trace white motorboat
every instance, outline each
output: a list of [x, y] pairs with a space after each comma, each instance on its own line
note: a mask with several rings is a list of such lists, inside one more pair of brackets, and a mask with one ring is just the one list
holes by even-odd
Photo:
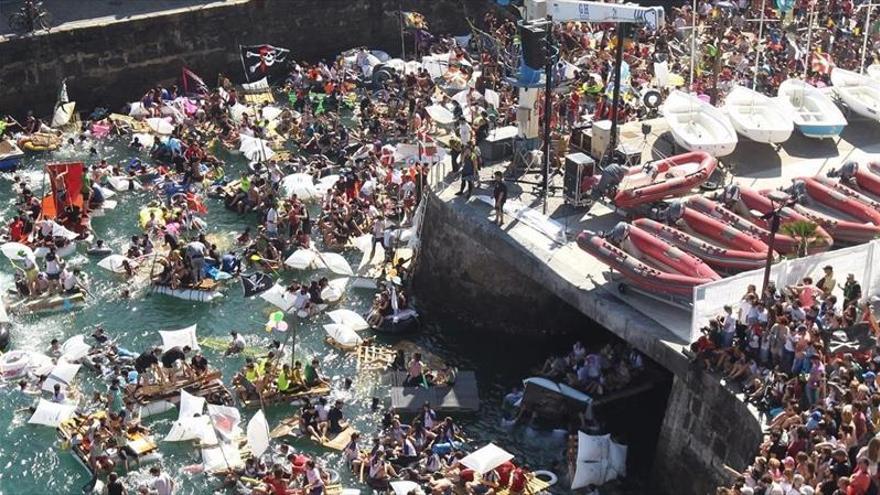
[[794, 124], [803, 135], [813, 138], [833, 138], [839, 135], [847, 124], [847, 120], [831, 98], [815, 87], [803, 81], [796, 79], [788, 79], [781, 84], [778, 91], [778, 99], [789, 112]]
[[794, 130], [794, 125], [789, 113], [784, 111], [778, 103], [765, 95], [746, 87], [736, 86], [726, 98], [723, 108], [737, 132], [747, 138], [757, 142], [775, 144], [782, 143], [788, 140]]
[[728, 155], [733, 151], [737, 143], [736, 131], [730, 121], [721, 110], [701, 100], [695, 96], [679, 91], [673, 91], [666, 100], [662, 108], [662, 113], [670, 128], [676, 143], [680, 146], [690, 151], [704, 151], [716, 157]]
[[831, 79], [835, 93], [841, 101], [855, 113], [872, 120], [880, 120], [880, 83], [867, 76], [852, 71], [836, 68], [832, 70]]

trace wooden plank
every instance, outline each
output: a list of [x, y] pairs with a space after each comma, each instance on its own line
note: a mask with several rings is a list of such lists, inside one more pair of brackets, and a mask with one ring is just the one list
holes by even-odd
[[352, 435], [357, 432], [352, 426], [348, 426], [341, 432], [331, 439], [326, 442], [322, 442], [319, 444], [326, 448], [338, 451], [343, 451], [350, 441]]

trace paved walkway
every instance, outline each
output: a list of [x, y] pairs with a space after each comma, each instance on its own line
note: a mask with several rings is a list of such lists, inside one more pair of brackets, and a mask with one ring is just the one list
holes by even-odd
[[[65, 29], [88, 25], [94, 23], [103, 23], [128, 19], [134, 16], [151, 14], [175, 9], [196, 7], [212, 4], [223, 3], [228, 0], [43, 0], [43, 7], [50, 12], [52, 20], [52, 29]], [[8, 24], [9, 15], [19, 11], [24, 2], [23, 0], [0, 0], [0, 35], [14, 34]]]

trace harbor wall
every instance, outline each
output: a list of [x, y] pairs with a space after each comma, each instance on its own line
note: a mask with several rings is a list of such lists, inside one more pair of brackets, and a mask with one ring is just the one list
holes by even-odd
[[[109, 20], [101, 19], [62, 26], [47, 33], [0, 39], [0, 112], [21, 116], [30, 109], [38, 115], [48, 115], [53, 107], [61, 80], [67, 76], [70, 97], [78, 102], [79, 111], [90, 112], [97, 104], [119, 110], [126, 102], [138, 99], [152, 84], [177, 84], [182, 65], [187, 65], [213, 87], [219, 72], [226, 72], [234, 82], [243, 78], [238, 45], [267, 43], [290, 49], [292, 58], [299, 60], [331, 59], [344, 50], [358, 46], [382, 49], [394, 54], [400, 54], [401, 41], [397, 10], [416, 10], [426, 15], [432, 32], [462, 34], [469, 31], [465, 16], [478, 20], [493, 3], [488, 0], [375, 0], [365, 1], [333, 0], [231, 0], [226, 2]], [[413, 43], [412, 34], [405, 40], [411, 50]]]
[[421, 236], [421, 248], [415, 269], [414, 291], [421, 303], [438, 305], [428, 310], [450, 312], [477, 324], [477, 329], [514, 334], [523, 333], [583, 335], [588, 340], [591, 329], [595, 333], [597, 324], [635, 347], [673, 374], [674, 378], [659, 436], [653, 469], [653, 479], [663, 493], [705, 495], [729, 480], [723, 465], [741, 470], [747, 466], [761, 440], [761, 426], [757, 418], [731, 390], [721, 385], [719, 377], [698, 372], [681, 351], [681, 347], [657, 338], [656, 323], [602, 290], [585, 291], [566, 281], [547, 264], [501, 231], [475, 208], [462, 204], [459, 200], [445, 201], [436, 194], [428, 194], [425, 220]]

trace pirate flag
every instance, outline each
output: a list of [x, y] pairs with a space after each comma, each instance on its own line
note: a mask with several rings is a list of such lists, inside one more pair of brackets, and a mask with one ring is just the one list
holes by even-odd
[[262, 272], [255, 272], [255, 273], [241, 277], [242, 286], [244, 291], [244, 297], [250, 297], [261, 293], [273, 287], [274, 285], [274, 281], [270, 275]]
[[266, 78], [270, 81], [284, 76], [285, 72], [285, 61], [289, 50], [272, 46], [264, 43], [264, 45], [240, 45], [240, 52], [246, 80], [252, 82]]

